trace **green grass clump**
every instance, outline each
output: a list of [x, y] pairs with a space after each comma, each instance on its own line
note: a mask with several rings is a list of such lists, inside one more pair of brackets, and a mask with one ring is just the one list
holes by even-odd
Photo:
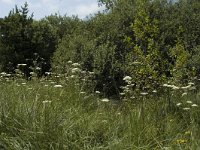
[[[119, 104], [111, 101], [104, 102], [94, 94], [88, 94], [83, 91], [81, 87], [72, 82], [55, 82], [47, 80], [40, 81], [10, 80], [5, 81], [1, 79], [0, 84], [0, 149], [22, 150], [27, 149], [55, 149], [78, 150], [103, 149], [101, 150], [144, 149], [198, 149], [200, 144], [200, 117], [199, 103], [200, 97], [199, 92], [188, 95], [184, 97], [174, 95], [171, 99], [172, 103], [169, 108], [167, 96], [151, 97], [145, 96], [137, 99], [137, 103], [129, 101], [123, 101]], [[189, 106], [189, 100], [198, 105], [197, 107]], [[183, 105], [176, 106], [179, 101]], [[191, 108], [188, 110], [184, 110], [185, 107]]]

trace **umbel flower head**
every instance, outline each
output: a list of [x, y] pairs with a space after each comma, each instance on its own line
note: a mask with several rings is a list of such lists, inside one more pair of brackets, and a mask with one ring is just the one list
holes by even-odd
[[54, 85], [55, 88], [60, 88], [64, 86], [61, 85]]
[[106, 98], [104, 98], [100, 101], [105, 102], [109, 102], [110, 100]]
[[123, 79], [125, 82], [128, 82], [133, 79], [129, 76], [125, 76]]

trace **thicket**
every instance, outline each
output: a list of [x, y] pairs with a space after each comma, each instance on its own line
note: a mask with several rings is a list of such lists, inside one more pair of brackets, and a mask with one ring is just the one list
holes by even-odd
[[37, 67], [41, 68], [40, 75], [47, 71], [52, 70], [58, 73], [63, 73], [67, 72], [68, 66], [68, 61], [80, 63], [82, 68], [87, 71], [94, 73], [94, 78], [95, 90], [101, 91], [108, 96], [119, 95], [122, 91], [121, 87], [125, 85], [123, 78], [129, 75], [132, 79], [132, 88], [134, 92], [142, 91], [147, 92], [152, 90], [169, 81], [177, 85], [186, 84], [197, 76], [199, 76], [200, 70], [200, 37], [200, 31], [199, 27], [200, 21], [200, 4], [199, 0], [180, 0], [176, 1], [160, 0], [100, 0], [98, 5], [105, 5], [106, 9], [103, 13], [99, 13], [89, 17], [85, 20], [81, 20], [76, 17], [71, 17], [56, 15], [52, 15], [38, 21], [34, 20], [32, 16], [28, 17], [28, 11], [27, 4], [20, 9], [16, 8], [6, 17], [1, 20], [0, 53], [1, 71], [14, 72], [18, 63], [26, 63], [28, 68], [27, 75]]

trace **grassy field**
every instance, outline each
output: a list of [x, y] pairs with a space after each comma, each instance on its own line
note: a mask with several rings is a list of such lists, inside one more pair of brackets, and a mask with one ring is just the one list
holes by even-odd
[[147, 95], [143, 95], [135, 100], [129, 100], [118, 103], [102, 97], [98, 97], [98, 94], [89, 94], [83, 90], [82, 85], [73, 80], [36, 80], [28, 81], [21, 79], [9, 79], [1, 78], [0, 83], [0, 149], [4, 150], [27, 150], [31, 149], [40, 150], [58, 149], [75, 150], [138, 150], [154, 150], [171, 150], [173, 149], [196, 150], [200, 149], [200, 92], [196, 91], [191, 91], [184, 94], [180, 92], [170, 92], [152, 96]]

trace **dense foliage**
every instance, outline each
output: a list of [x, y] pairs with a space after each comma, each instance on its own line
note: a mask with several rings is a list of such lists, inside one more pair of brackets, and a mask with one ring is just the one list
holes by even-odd
[[27, 3], [20, 9], [17, 7], [11, 11], [7, 17], [1, 19], [0, 56], [0, 70], [13, 73], [19, 64], [28, 64], [22, 69], [27, 77], [34, 69], [40, 69], [37, 75], [42, 76], [47, 71], [52, 70], [62, 74], [68, 70], [67, 61], [79, 62], [86, 71], [94, 72], [95, 90], [99, 90], [110, 96], [117, 95], [122, 91], [121, 87], [125, 84], [123, 77], [128, 75], [133, 78], [133, 89], [136, 91], [149, 91], [170, 80], [177, 84], [185, 84], [200, 74], [199, 56], [200, 32], [199, 26], [200, 22], [200, 2], [197, 0], [181, 0], [177, 1], [159, 0], [149, 1], [151, 0], [99, 0], [99, 5], [105, 5], [106, 10], [102, 13], [91, 16], [84, 20], [81, 20], [76, 17], [61, 16], [56, 14], [37, 21], [33, 19], [33, 15], [28, 16], [28, 7]]
[[33, 15], [29, 15], [27, 2], [22, 8], [15, 7], [5, 18], [0, 19], [0, 144], [0, 149], [22, 150], [27, 149], [53, 149], [87, 150], [94, 149], [118, 150], [129, 149], [148, 149], [152, 150], [163, 149], [199, 149], [200, 139], [200, 59], [200, 0], [98, 0], [99, 5], [105, 5], [105, 11], [86, 18], [82, 20], [77, 17], [61, 16], [57, 14], [46, 17], [40, 20], [34, 20]]

